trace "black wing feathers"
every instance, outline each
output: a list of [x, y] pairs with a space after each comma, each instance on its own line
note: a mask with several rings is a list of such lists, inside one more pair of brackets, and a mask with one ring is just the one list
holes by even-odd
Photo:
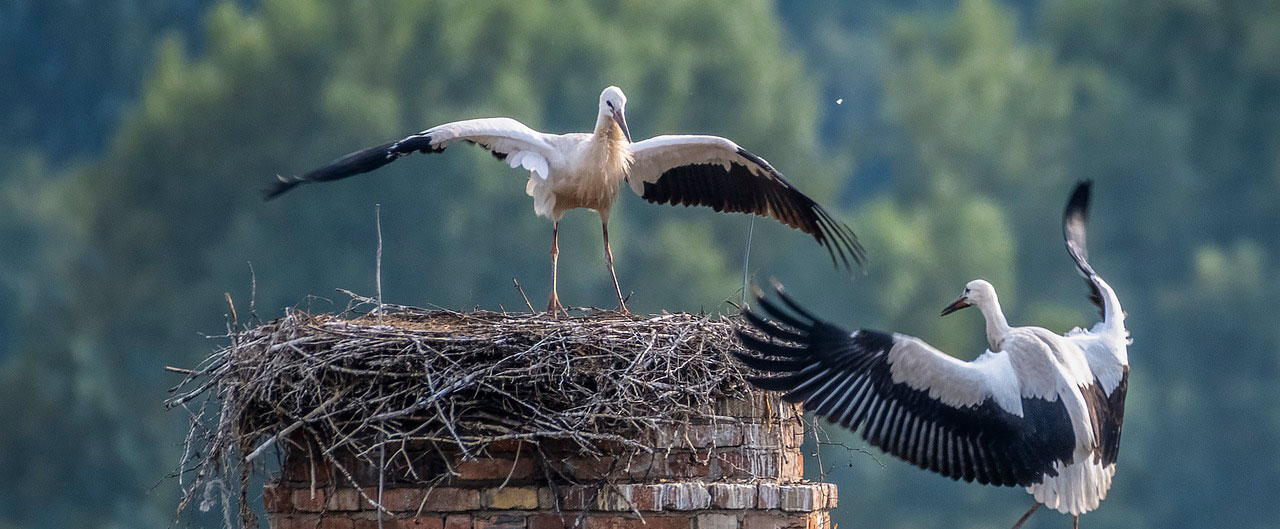
[[779, 289], [782, 306], [761, 296], [758, 306], [779, 323], [774, 323], [746, 310], [743, 314], [746, 321], [757, 332], [737, 331], [745, 347], [758, 354], [734, 353], [745, 365], [773, 375], [749, 377], [748, 381], [765, 390], [785, 392], [783, 398], [792, 402], [802, 402], [807, 410], [858, 433], [870, 443], [917, 466], [956, 479], [1005, 486], [1028, 486], [1056, 474], [1054, 463], [1071, 461], [1075, 440], [1065, 407], [1060, 400], [1023, 399], [1024, 416], [1016, 416], [1002, 409], [990, 398], [974, 406], [954, 407], [940, 403], [926, 392], [893, 381], [887, 356], [898, 340], [891, 334], [867, 330], [850, 333], [809, 313]]
[[1090, 289], [1090, 301], [1097, 306], [1104, 321], [1106, 317], [1104, 303], [1100, 290], [1095, 282], [1096, 273], [1088, 262], [1086, 231], [1091, 182], [1086, 180], [1077, 185], [1069, 200], [1063, 216], [1063, 233], [1068, 251], [1080, 272], [1085, 278]]
[[739, 212], [768, 216], [810, 235], [827, 249], [835, 265], [850, 268], [864, 263], [864, 252], [854, 233], [845, 225], [833, 219], [827, 211], [796, 188], [764, 160], [740, 148], [736, 153], [769, 172], [769, 177], [759, 177], [747, 167], [733, 162], [727, 168], [720, 164], [690, 164], [674, 167], [665, 172], [654, 182], [644, 182], [642, 197], [648, 201], [660, 204], [708, 206], [719, 212]]
[[442, 152], [444, 147], [432, 147], [429, 135], [414, 135], [403, 139], [350, 153], [326, 165], [299, 176], [278, 176], [276, 182], [269, 188], [264, 191], [264, 200], [270, 200], [288, 191], [299, 184], [337, 180], [373, 171], [382, 167], [405, 155], [415, 152]]

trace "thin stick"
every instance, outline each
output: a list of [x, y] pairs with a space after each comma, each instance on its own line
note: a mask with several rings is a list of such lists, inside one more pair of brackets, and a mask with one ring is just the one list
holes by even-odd
[[383, 316], [384, 310], [382, 286], [382, 263], [383, 243], [380, 214], [380, 204], [375, 204], [375, 220], [377, 235], [376, 262], [375, 274], [377, 303], [377, 311], [379, 323], [383, 323]]
[[517, 279], [513, 278], [513, 282], [515, 287], [518, 291], [522, 297], [531, 314], [536, 313], [530, 301]]
[[[378, 501], [380, 507], [382, 505], [384, 496], [384, 482], [386, 469], [385, 462], [385, 438], [379, 445], [380, 450], [379, 455], [379, 471], [378, 494]], [[377, 514], [377, 523], [378, 529], [383, 529], [383, 512], [385, 509], [379, 508]]]
[[749, 273], [749, 262], [752, 243], [753, 233], [756, 215], [752, 214], [750, 220], [748, 232], [745, 245], [743, 264], [742, 297], [742, 308], [747, 308], [748, 287]]

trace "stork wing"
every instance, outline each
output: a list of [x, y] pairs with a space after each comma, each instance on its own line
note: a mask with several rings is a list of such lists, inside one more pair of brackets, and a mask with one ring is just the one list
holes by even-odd
[[1085, 181], [1078, 184], [1070, 198], [1064, 212], [1063, 223], [1063, 234], [1067, 249], [1080, 272], [1085, 278], [1090, 288], [1090, 301], [1097, 306], [1104, 321], [1107, 315], [1101, 290], [1100, 279], [1087, 260], [1086, 228], [1091, 181]]
[[781, 324], [769, 322], [750, 312], [742, 313], [750, 324], [770, 339], [764, 341], [739, 329], [744, 346], [763, 356], [735, 354], [748, 367], [783, 375], [747, 379], [764, 390], [785, 391], [785, 400], [804, 403], [805, 409], [855, 432], [865, 423], [860, 435], [870, 443], [910, 463], [951, 478], [1003, 486], [1028, 486], [1056, 474], [1054, 463], [1072, 461], [1075, 440], [1069, 415], [1062, 401], [1021, 396], [1020, 383], [1006, 353], [986, 353], [972, 362], [964, 362], [944, 354], [915, 337], [865, 330], [850, 333], [805, 311], [778, 289], [788, 311], [761, 297], [760, 306]]
[[479, 145], [489, 150], [498, 160], [506, 160], [513, 167], [522, 166], [545, 179], [550, 175], [548, 165], [559, 155], [548, 142], [545, 135], [511, 118], [483, 118], [447, 123], [395, 141], [351, 153], [319, 168], [298, 176], [279, 176], [273, 186], [264, 192], [264, 197], [269, 200], [303, 183], [337, 180], [372, 171], [413, 152], [432, 153], [442, 152], [451, 143], [461, 140]]
[[1102, 392], [1094, 401], [1101, 407], [1096, 416], [1101, 420], [1102, 448], [1104, 455], [1109, 453], [1112, 463], [1118, 447], [1125, 395], [1127, 391], [1128, 362], [1127, 357], [1128, 333], [1123, 327], [1123, 312], [1114, 291], [1094, 270], [1088, 262], [1086, 231], [1091, 182], [1083, 180], [1074, 190], [1064, 211], [1063, 231], [1067, 249], [1081, 274], [1085, 277], [1090, 288], [1090, 299], [1101, 310], [1103, 321], [1090, 330], [1074, 330], [1065, 336], [1081, 348]]
[[633, 162], [628, 179], [631, 189], [646, 200], [654, 203], [709, 206], [717, 211], [744, 212], [771, 217], [812, 236], [831, 253], [833, 261], [851, 269], [851, 262], [862, 265], [863, 251], [854, 233], [844, 224], [835, 220], [826, 210], [797, 189], [765, 160], [746, 151], [728, 139], [712, 136], [688, 135], [670, 135], [656, 137], [632, 144]]

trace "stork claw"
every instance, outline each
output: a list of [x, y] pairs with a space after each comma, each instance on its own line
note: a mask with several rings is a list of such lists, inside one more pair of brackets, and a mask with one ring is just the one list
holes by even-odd
[[559, 301], [557, 296], [553, 294], [548, 304], [547, 313], [554, 319], [559, 319], [559, 316], [562, 312], [566, 318], [570, 316], [567, 310]]

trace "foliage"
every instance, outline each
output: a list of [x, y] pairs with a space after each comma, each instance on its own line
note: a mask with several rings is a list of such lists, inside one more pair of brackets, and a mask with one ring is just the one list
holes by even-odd
[[[823, 203], [834, 205], [865, 240], [871, 269], [849, 282], [810, 240], [768, 222], [757, 222], [751, 268], [759, 279], [776, 275], [797, 296], [838, 322], [909, 332], [967, 359], [983, 349], [978, 315], [934, 316], [970, 278], [993, 281], [1012, 320], [1062, 330], [1093, 321], [1083, 288], [1062, 250], [1057, 223], [1067, 188], [1079, 177], [1098, 181], [1090, 234], [1091, 260], [1122, 296], [1134, 336], [1132, 386], [1121, 467], [1111, 499], [1085, 522], [1092, 527], [1273, 526], [1280, 401], [1280, 326], [1270, 308], [1280, 289], [1280, 117], [1279, 4], [1264, 1], [926, 0], [727, 2], [609, 0], [544, 2], [395, 0], [381, 3], [288, 0], [189, 2], [81, 3], [61, 1], [0, 5], [0, 67], [16, 73], [0, 89], [0, 373], [0, 469], [0, 526], [158, 526], [168, 522], [176, 495], [172, 482], [146, 493], [172, 467], [183, 426], [157, 406], [171, 380], [159, 366], [190, 363], [209, 347], [195, 332], [220, 332], [229, 291], [241, 318], [264, 317], [334, 287], [373, 291], [373, 203], [383, 205], [384, 289], [392, 302], [522, 310], [514, 276], [539, 306], [549, 284], [548, 231], [519, 190], [521, 175], [466, 147], [402, 161], [373, 175], [297, 191], [265, 205], [255, 194], [273, 174], [303, 171], [343, 153], [448, 120], [501, 113], [554, 132], [586, 129], [600, 88], [616, 83], [630, 94], [631, 125], [636, 136], [686, 131], [725, 134], [769, 160]], [[635, 311], [722, 309], [738, 296], [746, 217], [646, 205], [627, 196], [611, 223], [620, 279]], [[843, 526], [984, 526], [1017, 516], [1028, 501], [1022, 492], [958, 485], [894, 462], [837, 454]], [[576, 212], [562, 225], [561, 296], [573, 304], [607, 304], [611, 294], [594, 216]], [[1042, 513], [1029, 527], [1059, 526], [1063, 520]]]

